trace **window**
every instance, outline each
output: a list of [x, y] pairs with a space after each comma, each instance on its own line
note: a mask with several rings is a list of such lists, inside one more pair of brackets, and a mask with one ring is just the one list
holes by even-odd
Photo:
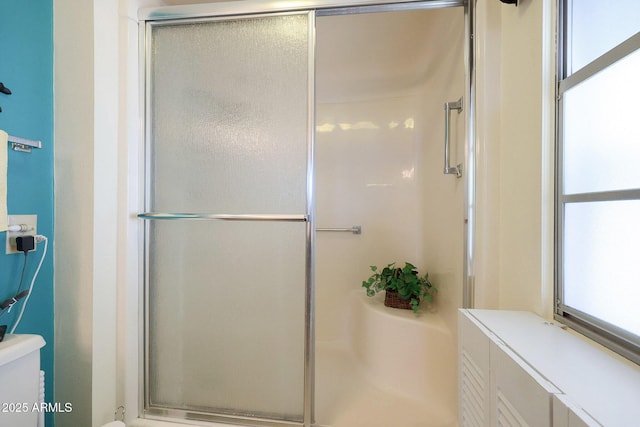
[[558, 106], [556, 196], [556, 317], [640, 364], [640, 19], [640, 2], [636, 0], [619, 0], [615, 2], [604, 2], [597, 0], [560, 0], [560, 15], [559, 32], [561, 41], [558, 57]]

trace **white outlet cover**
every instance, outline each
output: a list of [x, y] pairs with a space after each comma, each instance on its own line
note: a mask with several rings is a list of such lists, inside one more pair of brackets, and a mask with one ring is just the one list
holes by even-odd
[[[15, 254], [22, 253], [17, 250], [16, 243], [16, 238], [22, 236], [31, 235], [35, 236], [37, 233], [37, 215], [8, 215], [8, 225], [27, 225], [27, 231], [14, 231], [16, 232], [8, 231], [6, 233], [6, 254]], [[37, 248], [37, 243], [33, 249]]]

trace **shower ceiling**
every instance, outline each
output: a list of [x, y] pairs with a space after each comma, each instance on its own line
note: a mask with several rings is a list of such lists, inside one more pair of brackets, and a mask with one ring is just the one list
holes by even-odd
[[[317, 17], [317, 27], [324, 37], [323, 46], [339, 46], [339, 49], [317, 49], [317, 61], [332, 69], [332, 73], [321, 73], [317, 75], [316, 88], [319, 102], [333, 102], [341, 99], [372, 95], [402, 95], [425, 83], [446, 60], [452, 39], [463, 37], [459, 29], [463, 19], [463, 12], [461, 8], [446, 8], [429, 10], [322, 17]], [[457, 25], [451, 25], [455, 19]]]

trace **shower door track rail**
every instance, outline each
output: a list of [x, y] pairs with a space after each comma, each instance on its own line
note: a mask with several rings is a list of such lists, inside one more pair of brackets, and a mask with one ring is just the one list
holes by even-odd
[[222, 414], [218, 415], [210, 413], [193, 410], [178, 410], [161, 407], [156, 407], [152, 406], [147, 409], [146, 419], [176, 423], [176, 421], [202, 421], [214, 423], [221, 423], [225, 425], [237, 425], [247, 427], [305, 427], [303, 422], [283, 420], [274, 420], [257, 417], [250, 417], [232, 414]]
[[348, 14], [386, 12], [393, 11], [430, 9], [466, 6], [468, 0], [389, 0], [385, 1], [357, 0], [348, 1], [336, 0], [301, 0], [285, 2], [279, 1], [247, 0], [241, 2], [235, 1], [226, 1], [202, 4], [177, 5], [156, 7], [141, 8], [138, 12], [138, 18], [142, 21], [157, 21], [179, 19], [188, 19], [205, 18], [213, 16], [225, 16], [246, 15], [300, 11], [316, 11], [318, 16]]

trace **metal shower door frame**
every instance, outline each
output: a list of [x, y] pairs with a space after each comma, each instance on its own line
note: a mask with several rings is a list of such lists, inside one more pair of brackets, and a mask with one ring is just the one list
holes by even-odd
[[[151, 117], [150, 105], [151, 101], [149, 88], [151, 84], [150, 62], [151, 54], [151, 32], [154, 25], [177, 25], [198, 22], [221, 22], [231, 20], [290, 15], [308, 15], [308, 54], [307, 77], [309, 82], [307, 86], [308, 106], [307, 122], [306, 197], [306, 212], [301, 215], [250, 215], [168, 212], [141, 212], [137, 217], [144, 220], [143, 254], [144, 312], [142, 359], [141, 398], [140, 405], [146, 418], [196, 420], [214, 422], [229, 422], [237, 424], [273, 427], [286, 426], [311, 425], [313, 414], [313, 360], [313, 288], [314, 282], [313, 255], [315, 222], [314, 217], [313, 177], [314, 153], [314, 86], [310, 83], [315, 80], [314, 53], [315, 47], [313, 11], [285, 12], [275, 11], [270, 13], [208, 15], [189, 18], [153, 20], [141, 22], [140, 29], [141, 48], [144, 55], [141, 66], [143, 71], [144, 105], [144, 203], [145, 209], [150, 206], [151, 169], [150, 165], [151, 135], [150, 129]], [[184, 221], [194, 220], [207, 221], [249, 221], [306, 222], [305, 267], [305, 323], [303, 425], [293, 422], [267, 419], [263, 418], [199, 412], [179, 409], [150, 407], [149, 388], [149, 304], [148, 300], [149, 278], [149, 232], [150, 222], [155, 220]]]
[[[240, 17], [256, 17], [287, 13], [309, 13], [309, 62], [308, 107], [309, 115], [307, 167], [307, 211], [303, 218], [244, 218], [203, 218], [189, 212], [179, 219], [240, 220], [260, 221], [265, 220], [306, 221], [305, 321], [304, 402], [302, 423], [223, 415], [204, 415], [208, 421], [267, 427], [288, 426], [310, 427], [314, 425], [315, 305], [315, 132], [315, 16], [401, 11], [455, 7], [464, 7], [465, 55], [465, 92], [463, 96], [465, 116], [465, 163], [466, 174], [464, 188], [464, 233], [463, 296], [462, 307], [473, 308], [473, 250], [475, 183], [475, 113], [474, 32], [474, 10], [476, 0], [429, 0], [413, 1], [395, 0], [379, 2], [375, 0], [305, 0], [288, 2], [247, 0], [215, 3], [145, 8], [139, 10], [140, 63], [143, 112], [144, 146], [144, 206], [148, 206], [149, 182], [149, 136], [148, 125], [150, 121], [148, 83], [150, 78], [147, 62], [150, 56], [149, 31], [153, 22], [201, 20], [209, 18], [220, 19], [236, 19]], [[140, 353], [145, 360], [148, 350], [148, 308], [147, 303], [148, 273], [148, 239], [142, 237], [142, 262], [141, 281], [144, 285], [144, 324], [141, 331]], [[149, 412], [145, 410], [144, 418], [202, 420], [203, 413], [193, 414], [185, 411], [157, 410]], [[146, 408], [148, 388], [146, 383], [148, 379], [147, 364], [142, 359], [139, 364], [140, 408]], [[143, 212], [138, 216], [144, 220], [143, 234], [148, 237], [150, 219], [178, 219], [163, 217], [164, 213]]]

